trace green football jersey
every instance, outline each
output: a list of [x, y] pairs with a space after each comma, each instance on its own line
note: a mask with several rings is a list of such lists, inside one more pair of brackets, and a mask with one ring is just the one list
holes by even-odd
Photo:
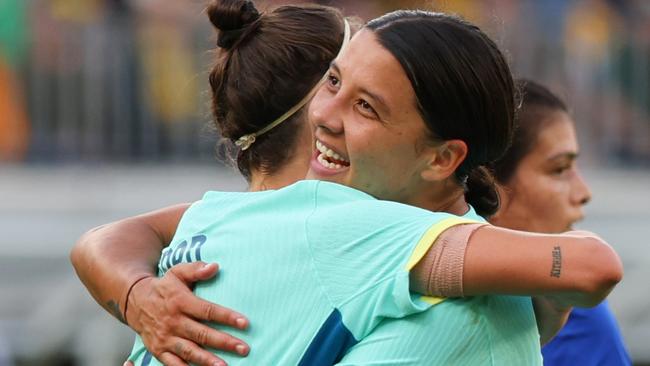
[[[221, 352], [217, 354], [230, 364], [263, 365], [331, 365], [340, 360], [349, 349], [367, 336], [386, 318], [403, 318], [426, 310], [441, 299], [424, 298], [410, 294], [408, 272], [434, 241], [438, 234], [451, 226], [470, 221], [449, 214], [432, 212], [397, 203], [378, 200], [364, 193], [338, 184], [315, 181], [302, 181], [282, 189], [273, 191], [235, 193], [231, 192], [210, 192], [187, 210], [169, 247], [164, 250], [159, 265], [159, 276], [176, 264], [195, 261], [218, 262], [221, 269], [217, 279], [198, 283], [193, 290], [197, 296], [241, 312], [249, 318], [252, 327], [245, 331], [227, 328], [228, 332], [246, 341], [251, 347], [251, 353], [245, 358]], [[138, 336], [130, 358], [136, 366], [160, 365], [146, 350]]]
[[[457, 299], [448, 299], [442, 303], [423, 312], [400, 319], [384, 319], [370, 334], [349, 350], [339, 365], [392, 365], [396, 366], [443, 365], [514, 365], [542, 365], [539, 335], [530, 298], [514, 296], [477, 296]], [[478, 221], [485, 221], [471, 209], [464, 217]]]

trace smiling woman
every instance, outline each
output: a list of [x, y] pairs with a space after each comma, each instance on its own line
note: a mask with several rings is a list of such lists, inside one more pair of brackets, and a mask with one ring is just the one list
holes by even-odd
[[[344, 56], [332, 63], [326, 85], [315, 97], [309, 112], [318, 144], [349, 160], [350, 166], [333, 167], [322, 154], [315, 154], [308, 177], [333, 181], [363, 190], [379, 198], [393, 200], [435, 210], [466, 211], [465, 199], [482, 215], [489, 215], [495, 212], [498, 202], [495, 185], [482, 166], [502, 155], [509, 143], [513, 127], [511, 123], [514, 113], [514, 90], [507, 65], [496, 45], [474, 25], [441, 14], [433, 15], [422, 12], [396, 12], [370, 22], [357, 36]], [[472, 51], [480, 48], [485, 57], [475, 58]]]

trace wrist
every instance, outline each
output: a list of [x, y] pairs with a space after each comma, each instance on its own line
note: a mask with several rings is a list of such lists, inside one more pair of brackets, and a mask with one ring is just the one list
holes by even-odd
[[131, 283], [128, 288], [123, 297], [123, 301], [120, 302], [121, 306], [122, 314], [123, 319], [125, 324], [130, 326], [127, 315], [128, 315], [129, 305], [129, 300], [133, 292], [134, 288], [145, 280], [153, 278], [154, 276], [150, 274], [144, 274], [135, 278]]

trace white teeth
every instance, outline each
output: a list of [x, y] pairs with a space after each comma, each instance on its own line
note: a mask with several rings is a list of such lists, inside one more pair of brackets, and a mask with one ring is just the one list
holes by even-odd
[[341, 156], [337, 153], [330, 149], [320, 142], [320, 141], [316, 140], [316, 147], [318, 151], [319, 151], [324, 155], [330, 158], [332, 158], [336, 160], [345, 162], [349, 162], [349, 161]]
[[330, 169], [340, 169], [343, 167], [339, 164], [337, 164], [331, 163], [326, 160], [325, 161], [324, 154], [322, 153], [320, 154], [318, 154], [317, 159], [318, 162], [323, 166]]

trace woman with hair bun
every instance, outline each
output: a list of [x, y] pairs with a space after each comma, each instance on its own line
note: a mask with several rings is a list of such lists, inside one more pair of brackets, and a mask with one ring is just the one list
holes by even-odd
[[[437, 296], [468, 296], [502, 293], [518, 295], [556, 293], [564, 301], [587, 306], [601, 300], [621, 278], [620, 263], [615, 253], [601, 240], [589, 234], [535, 235], [487, 226], [470, 204], [486, 215], [496, 211], [495, 189], [481, 166], [499, 157], [508, 146], [514, 118], [514, 88], [507, 64], [495, 44], [476, 27], [457, 18], [442, 14], [403, 11], [392, 13], [368, 23], [332, 63], [323, 87], [311, 89], [316, 95], [308, 110], [315, 142], [308, 142], [309, 179], [282, 187], [268, 183], [281, 181], [283, 167], [259, 181], [267, 166], [250, 164], [251, 192], [209, 192], [185, 211], [169, 247], [164, 250], [158, 264], [163, 279], [152, 278], [150, 272], [131, 277], [107, 292], [123, 294], [128, 324], [154, 315], [139, 302], [183, 262], [218, 261], [226, 270], [217, 282], [205, 281], [196, 284], [194, 294], [243, 311], [257, 325], [248, 331], [232, 330], [239, 337], [244, 338], [257, 349], [245, 358], [219, 353], [226, 361], [243, 363], [324, 365], [338, 362], [369, 363], [376, 355], [366, 352], [373, 336], [386, 330], [406, 332], [413, 323], [397, 319], [423, 316], [419, 325], [436, 334], [435, 340], [447, 339], [444, 345], [413, 342], [381, 361], [396, 364], [412, 361], [411, 352], [433, 352], [432, 359], [416, 358], [417, 364], [446, 359], [463, 359], [457, 350], [471, 349], [473, 359], [518, 364], [540, 364], [539, 340], [530, 298], [507, 296], [479, 296], [457, 299], [411, 295], [410, 290]], [[249, 59], [224, 56], [224, 76], [210, 75], [217, 123], [228, 128], [227, 117], [240, 124], [258, 124], [225, 136], [238, 143], [241, 153], [256, 157], [263, 141], [281, 150], [285, 141], [272, 138], [270, 132], [285, 125], [284, 118], [302, 107], [313, 96], [311, 91], [280, 117], [263, 115], [251, 120], [238, 115], [237, 93], [247, 90], [245, 75], [227, 73], [228, 68]], [[187, 341], [202, 342], [215, 334], [208, 326], [188, 323], [185, 333], [179, 330], [174, 354], [198, 365], [213, 362]], [[254, 42], [264, 27], [261, 16], [232, 43], [231, 54]], [[157, 363], [138, 340], [130, 358], [139, 366]], [[240, 104], [252, 109], [273, 104], [277, 94], [267, 93], [268, 104]], [[161, 360], [171, 353], [166, 346], [150, 350]], [[597, 254], [598, 261], [584, 261], [585, 250]], [[290, 155], [285, 165], [303, 157]], [[434, 325], [427, 316], [440, 317]], [[214, 320], [200, 314], [191, 317]], [[556, 270], [549, 276], [549, 265]]]

